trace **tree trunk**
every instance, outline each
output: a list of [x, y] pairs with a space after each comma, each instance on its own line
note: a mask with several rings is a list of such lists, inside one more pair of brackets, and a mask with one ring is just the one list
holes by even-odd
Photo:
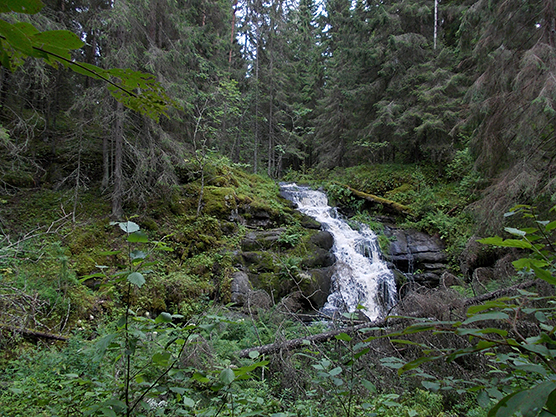
[[122, 167], [123, 163], [123, 151], [124, 131], [123, 127], [124, 123], [124, 110], [122, 102], [117, 102], [116, 104], [114, 125], [113, 132], [115, 150], [114, 155], [113, 180], [114, 186], [112, 196], [112, 217], [115, 219], [121, 219], [123, 212], [122, 206], [123, 196], [123, 171]]

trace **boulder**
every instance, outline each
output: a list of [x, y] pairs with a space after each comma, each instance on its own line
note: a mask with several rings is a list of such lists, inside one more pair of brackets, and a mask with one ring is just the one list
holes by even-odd
[[[447, 257], [444, 246], [440, 239], [421, 232], [410, 230], [387, 228], [384, 233], [392, 239], [389, 249], [389, 253], [385, 255], [388, 260], [394, 264], [396, 268], [405, 273], [412, 273], [419, 270], [425, 273], [433, 273], [437, 274], [447, 268], [445, 264]], [[439, 275], [434, 279], [439, 280]]]
[[315, 246], [313, 250], [302, 259], [301, 266], [306, 269], [313, 269], [330, 267], [335, 263], [336, 259], [334, 255], [330, 250], [326, 250]]
[[243, 305], [247, 299], [248, 295], [252, 290], [248, 275], [245, 272], [240, 271], [232, 273], [231, 292], [231, 301], [239, 305]]
[[321, 231], [311, 237], [310, 242], [320, 248], [328, 251], [332, 249], [334, 242], [334, 241], [333, 237], [331, 233], [326, 231]]
[[264, 230], [258, 230], [250, 231], [241, 242], [241, 246], [243, 251], [254, 251], [267, 250], [274, 248], [278, 246], [280, 238], [286, 230], [286, 228], [276, 228], [278, 229]]
[[332, 267], [321, 268], [308, 270], [306, 274], [310, 277], [306, 284], [302, 286], [304, 296], [310, 301], [310, 306], [305, 306], [309, 309], [319, 309], [323, 307], [327, 300], [327, 298], [330, 292], [331, 284], [331, 280], [334, 270]]

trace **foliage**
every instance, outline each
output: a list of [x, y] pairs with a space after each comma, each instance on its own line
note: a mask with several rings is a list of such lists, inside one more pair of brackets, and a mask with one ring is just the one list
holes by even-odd
[[[164, 113], [170, 102], [169, 98], [161, 88], [154, 76], [126, 69], [112, 69], [106, 70], [89, 63], [80, 63], [73, 60], [69, 51], [83, 47], [84, 43], [79, 37], [70, 31], [62, 30], [40, 32], [32, 24], [25, 22], [10, 23], [5, 19], [1, 19], [0, 27], [2, 66], [12, 71], [23, 63], [24, 58], [29, 57], [43, 59], [52, 66], [56, 67], [60, 64], [80, 74], [107, 82], [110, 93], [118, 100], [134, 110], [157, 119], [160, 114]], [[12, 12], [31, 14], [36, 14], [42, 9], [43, 3], [39, 0], [21, 0], [17, 2], [3, 1], [0, 5], [0, 13]]]
[[[553, 394], [556, 390], [553, 379], [556, 371], [553, 366], [554, 352], [551, 348], [554, 343], [554, 295], [542, 296], [520, 289], [518, 295], [505, 297], [467, 308], [467, 320], [454, 322], [420, 321], [388, 337], [397, 339], [413, 333], [433, 331], [437, 334], [453, 334], [468, 337], [470, 344], [465, 348], [437, 350], [426, 345], [404, 340], [397, 342], [415, 344], [424, 349], [423, 354], [419, 359], [403, 364], [399, 369], [400, 373], [414, 371], [425, 363], [438, 360], [454, 361], [463, 360], [466, 356], [481, 353], [489, 359], [491, 370], [485, 377], [470, 381], [445, 380], [436, 382], [429, 379], [424, 372], [416, 372], [423, 379], [424, 386], [435, 391], [449, 386], [458, 390], [479, 392], [478, 401], [482, 406], [491, 407], [488, 416], [510, 416], [517, 412], [527, 416], [551, 415], [555, 413]], [[556, 282], [553, 276], [556, 258], [554, 248], [554, 231], [556, 222], [539, 220], [533, 207], [521, 204], [510, 211], [507, 216], [519, 214], [531, 221], [530, 227], [506, 228], [506, 232], [513, 236], [508, 239], [495, 237], [479, 240], [484, 244], [528, 250], [530, 254], [513, 262], [515, 268], [528, 276], [533, 275], [553, 286]]]

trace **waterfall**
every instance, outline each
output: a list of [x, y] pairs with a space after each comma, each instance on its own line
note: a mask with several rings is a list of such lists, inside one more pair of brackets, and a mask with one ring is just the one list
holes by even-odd
[[327, 196], [322, 192], [293, 184], [281, 184], [281, 192], [283, 196], [296, 204], [299, 211], [317, 220], [325, 230], [331, 233], [334, 239], [334, 245], [332, 249], [336, 258], [335, 269], [332, 279], [332, 287], [326, 303], [322, 309], [323, 313], [332, 316], [345, 312], [355, 312], [359, 304], [365, 308], [361, 311], [370, 319], [374, 320], [383, 316], [396, 302], [397, 297], [394, 276], [382, 258], [376, 234], [365, 224], [360, 224], [358, 230], [354, 230], [338, 213], [336, 209], [329, 206]]

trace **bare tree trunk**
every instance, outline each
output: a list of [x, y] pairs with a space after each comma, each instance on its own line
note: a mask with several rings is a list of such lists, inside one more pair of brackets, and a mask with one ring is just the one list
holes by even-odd
[[254, 149], [253, 160], [254, 158], [253, 167], [253, 172], [256, 174], [258, 171], [258, 158], [259, 136], [259, 125], [258, 121], [259, 107], [259, 30], [257, 25], [256, 38], [256, 43], [257, 41], [256, 50], [255, 75], [255, 128]]
[[103, 174], [102, 185], [103, 191], [107, 189], [109, 185], [110, 181], [110, 174], [111, 160], [110, 156], [111, 154], [111, 150], [109, 138], [106, 133], [103, 137]]
[[123, 196], [123, 171], [122, 167], [123, 163], [123, 151], [124, 131], [123, 127], [124, 123], [124, 110], [122, 102], [117, 102], [116, 105], [114, 127], [113, 132], [115, 148], [114, 159], [113, 180], [114, 186], [112, 196], [112, 217], [119, 220], [123, 214], [122, 204]]

